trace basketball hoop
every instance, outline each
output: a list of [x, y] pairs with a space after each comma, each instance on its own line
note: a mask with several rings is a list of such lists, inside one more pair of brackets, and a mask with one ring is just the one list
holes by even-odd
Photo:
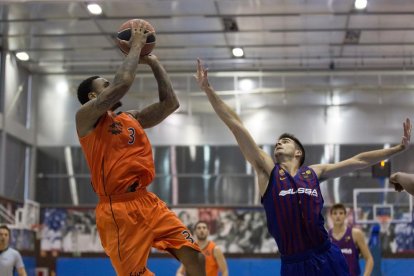
[[37, 232], [39, 232], [41, 229], [42, 225], [40, 224], [32, 224], [34, 225], [30, 225], [32, 226], [30, 227], [32, 231]]
[[30, 228], [34, 233], [35, 231], [36, 237], [36, 239], [40, 239], [41, 237], [42, 224], [32, 224], [30, 227]]
[[389, 227], [391, 219], [391, 216], [387, 215], [379, 215], [375, 218], [377, 218], [377, 220], [381, 227], [381, 231], [387, 231]]

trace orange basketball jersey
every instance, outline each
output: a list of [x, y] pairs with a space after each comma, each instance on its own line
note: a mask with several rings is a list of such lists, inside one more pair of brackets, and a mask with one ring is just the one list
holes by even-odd
[[99, 120], [94, 130], [87, 135], [79, 139], [91, 173], [92, 183], [95, 192], [99, 195], [109, 195], [126, 193], [129, 187], [135, 183], [138, 184], [135, 188], [148, 186], [152, 181], [155, 174], [154, 164], [151, 145], [142, 127], [137, 120], [127, 113], [118, 113], [118, 115], [113, 112], [107, 111]]
[[202, 249], [202, 253], [204, 254], [205, 258], [206, 272], [206, 276], [217, 276], [219, 271], [219, 268], [216, 260], [214, 256], [214, 249], [216, 246], [216, 245], [213, 241], [209, 241], [206, 247]]

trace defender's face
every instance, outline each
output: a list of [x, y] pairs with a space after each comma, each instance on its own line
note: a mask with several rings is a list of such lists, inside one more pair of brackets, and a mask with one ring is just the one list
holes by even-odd
[[93, 92], [92, 90], [89, 94], [89, 98], [92, 99], [96, 98], [99, 94], [103, 92], [105, 88], [107, 88], [110, 84], [111, 83], [107, 80], [103, 78], [98, 78], [94, 80], [93, 80], [92, 84]]
[[277, 143], [274, 149], [274, 155], [277, 161], [278, 159], [278, 157], [282, 155], [289, 155], [294, 156], [296, 149], [295, 143], [292, 139], [288, 138], [281, 138]]
[[198, 240], [206, 240], [208, 236], [209, 232], [207, 225], [203, 223], [199, 223], [196, 228], [195, 230], [195, 234]]
[[341, 225], [345, 222], [346, 214], [343, 209], [336, 209], [332, 211], [331, 215], [334, 225]]
[[8, 246], [9, 244], [9, 239], [10, 239], [8, 230], [6, 229], [0, 229], [0, 248], [2, 248], [2, 249]]

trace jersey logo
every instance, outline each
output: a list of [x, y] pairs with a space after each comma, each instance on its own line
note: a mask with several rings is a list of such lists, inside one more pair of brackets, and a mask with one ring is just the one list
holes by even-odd
[[279, 194], [279, 196], [293, 195], [296, 194], [306, 194], [311, 196], [318, 197], [318, 193], [316, 189], [304, 188], [299, 188], [296, 190], [292, 188], [291, 188], [287, 190], [281, 190]]
[[310, 170], [306, 170], [306, 171], [301, 173], [302, 177], [305, 179], [312, 178], [312, 174]]
[[345, 248], [341, 249], [341, 252], [344, 254], [348, 255], [352, 254], [352, 249], [350, 248]]
[[117, 135], [121, 133], [122, 131], [123, 125], [119, 122], [113, 122], [113, 123], [109, 125], [109, 129], [108, 132], [110, 132], [114, 135]]

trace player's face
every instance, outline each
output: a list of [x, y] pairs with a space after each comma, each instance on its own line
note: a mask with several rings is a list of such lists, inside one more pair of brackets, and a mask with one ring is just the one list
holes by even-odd
[[199, 223], [201, 224], [198, 224], [195, 230], [195, 234], [198, 240], [206, 240], [208, 236], [209, 233], [207, 225], [203, 223]]
[[106, 88], [110, 85], [110, 82], [107, 80], [103, 78], [98, 78], [94, 80], [93, 79], [92, 85], [93, 89], [92, 97], [96, 97]]
[[294, 156], [296, 151], [296, 146], [294, 142], [294, 141], [289, 138], [281, 138], [277, 143], [274, 149], [274, 155], [276, 159], [276, 160], [283, 155], [288, 156]]
[[331, 215], [334, 225], [342, 225], [345, 221], [346, 215], [344, 211], [345, 210], [340, 209], [336, 209], [332, 211]]
[[9, 244], [9, 239], [10, 239], [8, 230], [6, 229], [0, 229], [0, 248], [2, 249], [8, 246]]

